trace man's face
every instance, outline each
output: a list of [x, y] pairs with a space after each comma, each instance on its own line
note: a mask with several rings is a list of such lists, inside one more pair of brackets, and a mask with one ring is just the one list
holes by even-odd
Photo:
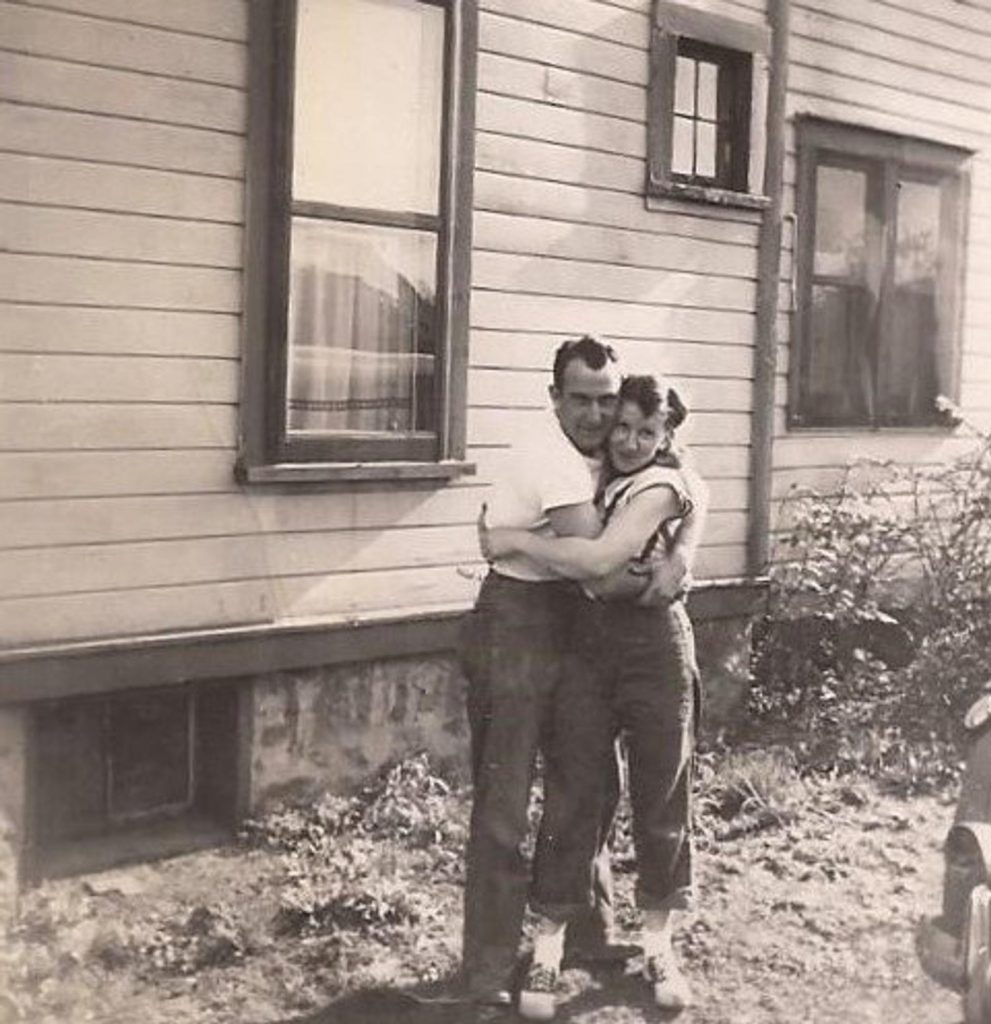
[[552, 385], [550, 392], [556, 414], [565, 434], [578, 450], [587, 455], [598, 455], [611, 426], [616, 406], [620, 375], [615, 363], [608, 362], [599, 370], [591, 369], [581, 358], [574, 358], [566, 365], [560, 390]]

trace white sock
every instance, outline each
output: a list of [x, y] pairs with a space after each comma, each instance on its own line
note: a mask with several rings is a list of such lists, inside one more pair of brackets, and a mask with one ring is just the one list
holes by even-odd
[[566, 923], [555, 921], [549, 918], [543, 917], [538, 921], [534, 941], [533, 962], [555, 972], [559, 971], [563, 957]]
[[642, 942], [645, 958], [658, 955], [671, 948], [672, 940], [672, 916], [670, 911], [665, 909], [651, 909], [644, 912], [642, 931]]

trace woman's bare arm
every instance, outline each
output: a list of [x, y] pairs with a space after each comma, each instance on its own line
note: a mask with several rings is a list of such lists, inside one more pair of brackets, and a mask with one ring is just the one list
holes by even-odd
[[516, 553], [524, 554], [564, 577], [585, 580], [605, 576], [638, 555], [651, 535], [664, 520], [679, 515], [681, 501], [673, 487], [665, 485], [644, 490], [616, 512], [602, 533], [595, 539], [576, 537], [542, 537], [523, 530], [489, 529], [480, 523], [480, 537], [486, 557], [493, 558]]

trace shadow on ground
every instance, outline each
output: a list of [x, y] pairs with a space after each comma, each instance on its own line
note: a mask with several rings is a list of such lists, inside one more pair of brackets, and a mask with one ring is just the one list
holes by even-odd
[[[349, 994], [310, 1015], [282, 1022], [282, 1024], [477, 1024], [521, 1024], [522, 1020], [513, 1010], [493, 1011], [480, 1015], [468, 1004], [440, 999], [429, 991], [379, 988]], [[687, 1020], [684, 1015], [660, 1011], [651, 1002], [650, 991], [641, 978], [638, 967], [604, 967], [594, 970], [574, 969], [566, 971], [562, 977], [562, 991], [554, 1021], [558, 1024], [588, 1020], [604, 1021], [613, 1017], [606, 1014], [609, 1008], [616, 1008], [616, 1020], [624, 1023], [665, 1024], [676, 1019]]]

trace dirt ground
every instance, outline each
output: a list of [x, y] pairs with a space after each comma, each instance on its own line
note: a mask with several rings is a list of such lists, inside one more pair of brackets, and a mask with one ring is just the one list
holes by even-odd
[[[412, 923], [335, 930], [299, 935], [277, 927], [286, 860], [269, 850], [236, 846], [44, 885], [24, 896], [20, 924], [0, 956], [8, 996], [0, 999], [0, 1020], [42, 1024], [189, 1024], [350, 1024], [446, 1024], [468, 1018], [451, 1006], [413, 1006], [403, 995], [449, 977], [457, 958], [460, 901], [459, 866], [439, 862], [435, 851], [393, 852], [383, 861], [378, 849], [355, 854], [355, 871], [384, 872], [419, 908]], [[791, 822], [753, 831], [726, 822], [703, 833], [699, 853], [700, 908], [681, 928], [678, 944], [695, 989], [696, 1005], [676, 1018], [686, 1024], [769, 1024], [779, 1022], [886, 1024], [957, 1024], [961, 1018], [957, 998], [922, 975], [914, 949], [914, 927], [920, 915], [938, 911], [942, 870], [941, 844], [952, 813], [951, 801], [925, 797], [896, 799], [857, 785], [812, 794]], [[573, 1024], [624, 1024], [669, 1020], [650, 1005], [634, 959], [627, 967], [597, 974], [574, 968], [564, 972], [559, 1020]], [[620, 873], [622, 893], [628, 896], [632, 876]], [[632, 909], [623, 905], [624, 926], [633, 927]]]

